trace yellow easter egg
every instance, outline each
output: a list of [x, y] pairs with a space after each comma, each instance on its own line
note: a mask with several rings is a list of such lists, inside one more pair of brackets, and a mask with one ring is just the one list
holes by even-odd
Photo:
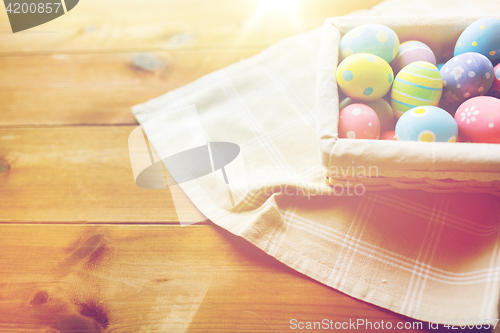
[[442, 94], [443, 86], [443, 81], [440, 73], [436, 66], [426, 61], [416, 61], [404, 67], [397, 75], [394, 81], [391, 93], [391, 104], [396, 117], [400, 117], [405, 112], [410, 109], [420, 106], [437, 106]]
[[376, 55], [365, 53], [359, 53], [350, 56], [343, 60], [339, 65], [336, 71], [336, 77], [338, 85], [342, 92], [348, 97], [361, 101], [373, 101], [382, 97], [390, 90], [393, 80], [393, 71], [389, 64], [384, 60]]

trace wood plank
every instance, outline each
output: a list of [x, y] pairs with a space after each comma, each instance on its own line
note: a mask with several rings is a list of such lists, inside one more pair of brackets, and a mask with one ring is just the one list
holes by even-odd
[[1, 108], [0, 127], [15, 126], [84, 124], [135, 124], [136, 121], [130, 110], [131, 106], [144, 102], [188, 83], [206, 74], [258, 53], [257, 49], [238, 51], [227, 51], [135, 53], [87, 54], [76, 54], [45, 56], [17, 56], [0, 58], [0, 104]]
[[[314, 281], [286, 267], [244, 240], [214, 226], [150, 226], [0, 225], [0, 232], [0, 328], [1, 332], [49, 332], [70, 333], [70, 326], [80, 328], [79, 332], [207, 332], [291, 332], [290, 320], [307, 321], [321, 321], [326, 318], [335, 322], [363, 319], [372, 323], [384, 321], [395, 326], [399, 322], [415, 322], [407, 318], [354, 299]], [[404, 332], [443, 332], [445, 330], [409, 329]]]
[[[272, 2], [267, 0], [220, 0], [216, 1], [194, 0], [187, 1], [169, 0], [150, 0], [132, 1], [110, 0], [105, 1], [93, 0], [80, 1], [73, 10], [55, 20], [23, 32], [12, 34], [6, 12], [0, 9], [0, 54], [6, 54], [22, 52], [37, 53], [71, 52], [169, 50], [184, 48], [206, 49], [211, 48], [224, 49], [238, 47], [244, 48], [256, 46], [262, 48], [289, 36], [321, 26], [327, 17], [344, 15], [355, 10], [371, 7], [382, 0], [358, 0], [354, 1], [334, 0], [273, 1], [280, 3], [296, 3], [296, 10], [292, 15], [280, 9], [258, 15], [259, 4]], [[290, 8], [290, 4], [283, 7]]]
[[[92, 127], [20, 129], [0, 129], [0, 222], [45, 222], [74, 223], [87, 222], [146, 223], [178, 223], [177, 214], [169, 190], [150, 190], [141, 188], [136, 185], [131, 167], [128, 145], [128, 136], [136, 126], [118, 126]], [[188, 222], [191, 216], [199, 216], [188, 199], [177, 206], [177, 212]]]

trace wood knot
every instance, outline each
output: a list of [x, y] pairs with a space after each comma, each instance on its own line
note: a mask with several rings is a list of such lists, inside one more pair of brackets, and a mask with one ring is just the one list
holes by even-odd
[[133, 68], [149, 72], [154, 72], [158, 70], [162, 70], [168, 65], [164, 61], [158, 58], [152, 53], [135, 53], [132, 57], [131, 63]]
[[154, 282], [161, 283], [170, 281], [170, 279], [166, 278], [157, 278], [159, 279], [155, 279]]
[[105, 329], [107, 328], [109, 324], [109, 320], [106, 312], [102, 306], [98, 304], [91, 302], [93, 303], [86, 303], [80, 304], [80, 314], [86, 317], [92, 318], [94, 320], [98, 323], [99, 323], [102, 328]]
[[41, 291], [36, 293], [30, 303], [33, 306], [38, 306], [44, 304], [48, 301], [49, 297], [48, 293], [45, 291]]
[[9, 163], [2, 157], [0, 157], [0, 174], [3, 173], [8, 173], [10, 171], [11, 167]]
[[102, 331], [98, 325], [94, 320], [77, 315], [70, 315], [63, 318], [62, 319], [57, 327], [60, 333], [76, 333], [74, 332], [83, 333], [98, 333]]
[[176, 49], [180, 49], [180, 48], [195, 44], [197, 40], [197, 38], [195, 35], [187, 33], [181, 33], [172, 36], [167, 40], [166, 45], [167, 49], [171, 50]]
[[65, 264], [69, 265], [73, 265], [89, 259], [95, 257], [95, 254], [101, 252], [100, 248], [104, 247], [104, 236], [101, 234], [95, 234], [89, 238], [81, 245], [77, 249], [71, 253], [67, 259], [66, 258]]

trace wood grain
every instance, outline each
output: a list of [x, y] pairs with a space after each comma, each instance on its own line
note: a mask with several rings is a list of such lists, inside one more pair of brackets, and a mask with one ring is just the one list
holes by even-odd
[[0, 57], [0, 104], [1, 108], [0, 127], [14, 126], [66, 125], [71, 124], [135, 124], [136, 121], [130, 110], [131, 106], [144, 102], [188, 83], [206, 74], [258, 53], [258, 49], [227, 51], [135, 53], [89, 54], [73, 54], [46, 56], [31, 56]]
[[278, 9], [256, 16], [261, 0], [218, 0], [214, 1], [196, 0], [149, 0], [133, 1], [111, 0], [86, 0], [80, 2], [73, 10], [53, 21], [26, 31], [12, 34], [6, 13], [2, 8], [0, 15], [0, 54], [36, 53], [87, 52], [162, 50], [172, 50], [182, 48], [207, 49], [207, 48], [220, 50], [253, 47], [257, 46], [261, 49], [289, 36], [321, 26], [327, 17], [343, 15], [362, 8], [370, 8], [382, 0], [358, 0], [354, 1], [334, 0], [297, 0], [296, 11], [292, 16]]
[[[380, 1], [366, 0], [346, 3], [316, 0], [316, 4], [307, 6], [300, 1], [298, 5], [298, 17], [314, 18], [313, 26], [303, 27], [295, 21], [293, 27], [279, 22], [283, 15], [278, 12], [271, 12], [251, 24], [261, 32], [234, 27], [252, 15], [248, 8], [257, 6], [257, 1], [169, 1], [121, 2], [114, 1], [98, 2], [89, 0], [79, 3], [72, 12], [47, 24], [24, 33], [11, 34], [7, 33], [0, 34], [0, 105], [2, 109], [0, 127], [83, 124], [133, 124], [137, 122], [130, 111], [131, 106], [145, 101], [191, 82], [204, 75], [256, 54], [265, 47], [285, 37], [320, 26], [325, 19], [333, 14], [340, 15], [356, 9], [369, 7]], [[205, 46], [196, 44], [189, 34], [164, 24], [184, 26], [194, 24], [196, 34], [209, 34], [211, 30], [217, 35], [218, 41], [208, 38]], [[37, 29], [56, 29], [51, 26], [58, 27], [72, 27], [82, 33], [72, 32], [65, 36], [62, 32], [36, 34]], [[93, 31], [86, 33], [89, 22], [103, 22], [114, 27], [100, 33]], [[147, 32], [155, 28], [162, 37], [169, 35], [168, 43], [164, 40], [160, 44]], [[0, 11], [0, 29], [9, 27], [6, 14]], [[146, 16], [141, 8], [161, 8], [148, 10]], [[138, 52], [116, 52], [116, 50], [135, 50]], [[178, 18], [185, 17], [189, 11], [189, 20]], [[143, 50], [157, 50], [147, 53]], [[135, 38], [129, 34], [139, 34]], [[272, 32], [278, 31], [278, 37]]]
[[[283, 38], [321, 26], [326, 17], [344, 14], [357, 9], [370, 7], [381, 0], [360, 0], [353, 2], [315, 0], [313, 5], [299, 0], [295, 20], [278, 11], [271, 11], [257, 19], [251, 18], [258, 6], [257, 0], [185, 1], [164, 1], [152, 0], [137, 2], [87, 0], [80, 2], [74, 10], [64, 16], [28, 31], [15, 34], [8, 33], [8, 20], [5, 12], [0, 11], [0, 30], [5, 29], [0, 35], [0, 103], [1, 108], [0, 127], [87, 124], [135, 124], [135, 119], [130, 111], [130, 107], [184, 85], [204, 75], [256, 54], [264, 48]], [[54, 33], [41, 33], [52, 29]]]
[[[177, 215], [169, 190], [149, 190], [138, 187], [135, 183], [128, 150], [128, 136], [136, 126], [116, 126], [90, 127], [19, 129], [0, 129], [0, 222], [58, 222], [79, 223], [83, 222], [138, 223], [148, 222], [177, 223]], [[189, 202], [177, 208], [180, 212], [193, 211], [193, 206]]]
[[[80, 328], [79, 333], [100, 332], [285, 332], [290, 332], [290, 320], [307, 321], [320, 321], [326, 318], [335, 322], [362, 319], [374, 322], [414, 322], [409, 319], [346, 296], [339, 292], [324, 286], [288, 268], [242, 239], [210, 225], [181, 227], [172, 226], [0, 225], [0, 252], [9, 254], [0, 257], [0, 332], [52, 332], [69, 333], [69, 323]], [[409, 329], [404, 332], [431, 331], [425, 330]]]

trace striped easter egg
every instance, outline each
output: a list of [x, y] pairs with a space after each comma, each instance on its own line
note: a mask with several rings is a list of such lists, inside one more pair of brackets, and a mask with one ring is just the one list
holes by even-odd
[[424, 61], [416, 61], [404, 67], [395, 78], [391, 92], [391, 104], [396, 117], [400, 117], [403, 113], [412, 108], [419, 106], [437, 106], [442, 94], [443, 86], [442, 76], [436, 66], [431, 63]]
[[395, 75], [403, 68], [407, 65], [413, 62], [418, 61], [427, 61], [435, 65], [436, 65], [436, 59], [434, 54], [432, 50], [425, 44], [419, 41], [411, 40], [412, 41], [407, 41], [401, 44], [399, 48], [398, 54], [392, 63], [392, 67]]

